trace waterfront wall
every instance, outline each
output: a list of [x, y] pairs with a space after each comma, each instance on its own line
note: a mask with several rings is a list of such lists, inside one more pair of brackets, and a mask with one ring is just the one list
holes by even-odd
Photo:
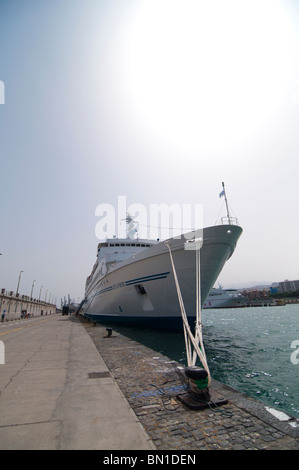
[[2, 288], [0, 292], [0, 310], [1, 318], [3, 313], [5, 313], [4, 321], [8, 321], [26, 317], [38, 316], [51, 314], [56, 313], [56, 305], [40, 300], [32, 298], [26, 295], [16, 294], [12, 291], [7, 291], [6, 289]]

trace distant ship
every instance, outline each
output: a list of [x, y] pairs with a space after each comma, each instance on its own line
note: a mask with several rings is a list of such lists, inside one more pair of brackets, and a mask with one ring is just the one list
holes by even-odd
[[247, 299], [239, 292], [237, 290], [229, 289], [224, 290], [220, 285], [218, 288], [212, 288], [203, 306], [204, 309], [223, 308], [230, 308], [243, 307], [247, 305]]

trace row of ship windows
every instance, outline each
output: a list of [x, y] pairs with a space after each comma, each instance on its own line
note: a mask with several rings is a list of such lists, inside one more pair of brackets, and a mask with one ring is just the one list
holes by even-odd
[[110, 243], [109, 246], [112, 247], [119, 247], [119, 246], [123, 247], [127, 246], [125, 247], [149, 247], [152, 245], [148, 244], [132, 243]]

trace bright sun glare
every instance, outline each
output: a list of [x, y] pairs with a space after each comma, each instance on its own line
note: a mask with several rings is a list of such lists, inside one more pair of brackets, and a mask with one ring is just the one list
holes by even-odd
[[267, 122], [282, 98], [287, 86], [292, 63], [292, 26], [282, 4], [277, 0], [146, 0], [141, 3], [135, 18], [131, 19], [129, 38], [124, 47], [123, 63], [129, 102], [138, 119], [150, 132], [170, 143], [196, 149], [200, 146], [215, 147], [242, 139]]

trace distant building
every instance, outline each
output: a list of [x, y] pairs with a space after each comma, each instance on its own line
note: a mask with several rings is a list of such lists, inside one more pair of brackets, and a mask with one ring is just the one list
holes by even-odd
[[251, 300], [264, 300], [268, 299], [269, 295], [269, 289], [264, 289], [248, 288], [250, 289], [245, 289], [241, 291], [242, 295], [248, 299]]
[[1, 316], [4, 312], [6, 321], [29, 317], [33, 316], [46, 315], [56, 313], [56, 305], [50, 303], [45, 301], [35, 299], [31, 297], [10, 291], [7, 291], [4, 287], [0, 291], [0, 308]]
[[295, 292], [295, 291], [299, 290], [299, 280], [284, 280], [286, 281], [279, 282], [278, 292], [281, 293]]

